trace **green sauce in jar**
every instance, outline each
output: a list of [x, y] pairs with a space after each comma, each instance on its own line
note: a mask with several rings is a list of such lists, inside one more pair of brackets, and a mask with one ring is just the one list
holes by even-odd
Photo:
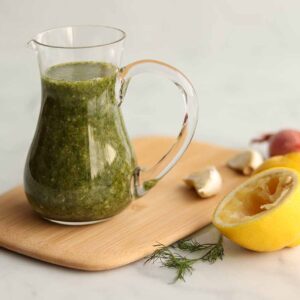
[[28, 199], [34, 210], [42, 216], [52, 220], [64, 222], [90, 222], [109, 218], [124, 209], [132, 200], [131, 187], [132, 176], [136, 165], [135, 157], [128, 138], [121, 113], [115, 97], [115, 84], [117, 68], [110, 64], [99, 62], [75, 62], [52, 66], [46, 71], [42, 78], [42, 102], [40, 115], [36, 132], [26, 162], [24, 178], [25, 191]]

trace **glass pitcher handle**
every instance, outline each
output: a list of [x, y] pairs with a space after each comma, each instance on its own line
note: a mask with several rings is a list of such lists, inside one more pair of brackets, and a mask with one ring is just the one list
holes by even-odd
[[145, 169], [138, 167], [135, 170], [133, 178], [134, 192], [135, 196], [138, 197], [142, 196], [158, 182], [165, 174], [169, 172], [184, 153], [190, 143], [196, 128], [198, 117], [198, 103], [196, 93], [192, 85], [185, 75], [175, 68], [163, 62], [152, 60], [141, 60], [132, 63], [124, 67], [119, 70], [118, 81], [119, 86], [117, 89], [120, 106], [125, 96], [130, 79], [138, 74], [149, 73], [160, 74], [172, 81], [176, 85], [183, 96], [183, 100], [185, 109], [182, 126], [178, 136], [174, 143], [164, 156], [153, 166], [149, 169]]

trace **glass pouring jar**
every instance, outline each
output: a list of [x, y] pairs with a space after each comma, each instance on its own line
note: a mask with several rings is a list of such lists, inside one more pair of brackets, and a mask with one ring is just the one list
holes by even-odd
[[[153, 60], [143, 60], [121, 67], [121, 57], [124, 47], [125, 34], [122, 30], [105, 26], [69, 26], [49, 30], [39, 34], [28, 43], [37, 53], [41, 77], [42, 91], [41, 109], [35, 134], [26, 161], [24, 175], [24, 189], [29, 202], [35, 211], [44, 218], [61, 224], [74, 225], [91, 224], [106, 220], [122, 211], [134, 198], [141, 197], [159, 181], [175, 164], [186, 150], [193, 136], [197, 122], [198, 106], [196, 94], [190, 82], [180, 71], [165, 63]], [[182, 95], [185, 108], [182, 126], [176, 141], [166, 154], [152, 167], [146, 170], [137, 165], [133, 149], [127, 134], [120, 107], [124, 98], [130, 79], [140, 73], [158, 73], [166, 77], [176, 85]]]

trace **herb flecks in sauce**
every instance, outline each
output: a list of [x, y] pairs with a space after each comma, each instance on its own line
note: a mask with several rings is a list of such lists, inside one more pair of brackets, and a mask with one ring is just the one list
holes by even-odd
[[136, 165], [134, 155], [126, 131], [120, 110], [116, 103], [115, 94], [116, 66], [99, 62], [77, 62], [57, 65], [48, 69], [42, 79], [42, 102], [41, 111], [36, 132], [27, 160], [25, 170], [25, 191], [29, 200], [35, 211], [45, 217], [59, 221], [80, 222], [93, 221], [108, 218], [123, 210], [130, 202], [132, 197], [130, 186], [132, 175]]

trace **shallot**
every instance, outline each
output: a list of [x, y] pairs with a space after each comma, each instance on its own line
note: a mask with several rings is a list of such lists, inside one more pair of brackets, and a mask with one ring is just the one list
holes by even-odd
[[252, 140], [251, 142], [253, 143], [257, 143], [268, 142], [269, 144], [269, 156], [283, 155], [292, 152], [300, 152], [300, 131], [296, 130], [288, 129], [284, 130], [282, 130], [276, 133], [268, 133], [261, 136]]

